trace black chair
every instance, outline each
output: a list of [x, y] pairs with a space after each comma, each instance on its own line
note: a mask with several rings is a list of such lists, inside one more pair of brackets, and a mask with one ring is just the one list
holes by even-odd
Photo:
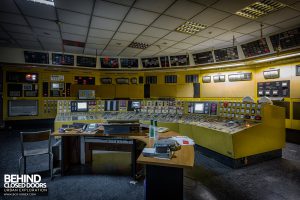
[[[49, 155], [49, 166], [51, 179], [52, 179], [53, 171], [53, 156], [51, 148], [51, 141], [50, 137], [51, 133], [51, 130], [44, 130], [46, 131], [28, 132], [20, 132], [21, 142], [21, 156], [19, 159], [19, 174], [21, 174], [21, 161], [23, 158], [23, 164], [24, 168], [23, 172], [25, 175], [26, 171], [26, 158], [32, 156], [42, 155], [47, 154]], [[42, 142], [40, 141], [48, 141], [48, 146], [45, 148], [40, 148], [30, 149], [26, 150], [25, 145], [26, 144], [30, 143], [30, 144], [38, 142]]]

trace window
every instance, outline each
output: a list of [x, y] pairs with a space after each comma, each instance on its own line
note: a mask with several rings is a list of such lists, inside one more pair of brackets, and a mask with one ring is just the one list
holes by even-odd
[[165, 78], [165, 83], [177, 83], [177, 75], [166, 75]]
[[146, 76], [146, 84], [157, 84], [157, 76]]
[[185, 82], [188, 83], [198, 83], [199, 81], [198, 75], [186, 75], [185, 78]]

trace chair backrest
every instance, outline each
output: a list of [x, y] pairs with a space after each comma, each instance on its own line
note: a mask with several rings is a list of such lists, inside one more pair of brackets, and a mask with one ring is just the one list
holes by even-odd
[[36, 142], [47, 141], [48, 139], [48, 148], [50, 152], [52, 150], [50, 149], [51, 143], [50, 137], [51, 133], [51, 130], [42, 130], [44, 131], [28, 132], [20, 132], [21, 144], [22, 156], [24, 153], [24, 143], [29, 143]]

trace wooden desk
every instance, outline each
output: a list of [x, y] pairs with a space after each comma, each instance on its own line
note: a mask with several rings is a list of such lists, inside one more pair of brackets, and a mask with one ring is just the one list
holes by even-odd
[[[144, 143], [146, 147], [153, 147], [155, 140], [149, 137], [143, 133], [139, 133], [131, 135], [105, 135], [101, 133], [96, 134], [92, 133], [93, 134], [82, 133], [74, 131], [67, 133], [61, 133], [55, 132], [51, 135], [56, 136], [62, 136], [62, 146], [65, 145], [65, 139], [69, 137], [81, 137], [95, 138], [99, 137], [110, 138], [118, 138], [129, 139], [133, 141], [132, 148], [132, 171], [134, 177], [135, 173], [135, 162], [146, 165], [145, 193], [145, 199], [150, 200], [154, 199], [157, 200], [163, 199], [182, 200], [183, 198], [183, 168], [193, 167], [194, 163], [194, 146], [181, 146], [181, 149], [175, 152], [171, 160], [154, 158], [150, 157], [144, 157], [141, 153], [136, 161], [136, 140], [140, 141]], [[171, 131], [160, 134], [160, 138], [166, 138], [179, 135], [178, 133]], [[63, 160], [62, 163], [66, 163]], [[64, 156], [61, 157], [64, 159]]]

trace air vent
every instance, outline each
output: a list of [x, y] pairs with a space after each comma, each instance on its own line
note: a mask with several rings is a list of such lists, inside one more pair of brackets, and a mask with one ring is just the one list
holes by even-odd
[[286, 5], [276, 1], [270, 0], [263, 0], [256, 2], [246, 7], [241, 10], [237, 11], [236, 14], [243, 17], [251, 19], [255, 19], [268, 14], [275, 11], [280, 9], [286, 6]]
[[176, 27], [176, 31], [190, 34], [194, 34], [202, 30], [203, 28], [204, 30], [207, 26], [205, 25], [190, 21], [188, 21], [186, 22], [177, 28]]
[[85, 43], [76, 41], [67, 40], [63, 40], [63, 44], [69, 46], [81, 47], [85, 47]]
[[149, 46], [151, 46], [149, 44], [137, 42], [131, 42], [128, 46], [128, 47], [140, 49], [145, 49]]

